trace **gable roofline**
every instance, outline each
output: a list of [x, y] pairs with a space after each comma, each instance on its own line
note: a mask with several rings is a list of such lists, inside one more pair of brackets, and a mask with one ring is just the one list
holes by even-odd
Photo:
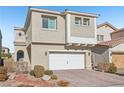
[[31, 18], [31, 12], [33, 11], [38, 12], [49, 13], [59, 15], [67, 15], [65, 14], [69, 13], [80, 15], [83, 15], [92, 17], [96, 17], [97, 19], [98, 15], [97, 14], [89, 13], [80, 12], [72, 11], [66, 9], [64, 12], [60, 12], [46, 9], [36, 8], [32, 8], [32, 7], [28, 9], [28, 11], [26, 19], [24, 26], [24, 31], [26, 31], [28, 26], [29, 26], [29, 25]]
[[48, 13], [60, 15], [62, 13], [60, 12], [59, 12], [51, 10], [38, 8], [32, 8], [32, 7], [28, 9], [28, 11], [26, 19], [24, 26], [24, 31], [28, 29], [27, 28], [30, 22], [31, 16], [32, 11], [39, 12]]
[[64, 13], [64, 14], [71, 13], [72, 14], [83, 15], [91, 17], [96, 17], [97, 19], [98, 15], [97, 14], [89, 13], [81, 12], [75, 11], [71, 11], [67, 9], [66, 9]]
[[117, 31], [118, 29], [114, 26], [108, 22], [104, 22], [104, 23], [97, 25], [97, 28], [99, 28], [106, 25], [110, 26], [113, 30]]
[[112, 34], [116, 34], [117, 33], [124, 32], [124, 28], [120, 28], [122, 29], [119, 29], [115, 32], [110, 33]]
[[124, 43], [124, 37], [120, 37], [120, 38], [113, 39], [108, 41], [104, 41], [97, 44], [97, 45], [106, 46], [110, 48], [112, 48], [123, 43]]

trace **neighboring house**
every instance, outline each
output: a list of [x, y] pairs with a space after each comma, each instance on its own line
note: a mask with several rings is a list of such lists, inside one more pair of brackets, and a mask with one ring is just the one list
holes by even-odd
[[[117, 67], [118, 68], [124, 68], [124, 37], [118, 37], [120, 38], [116, 38], [109, 41], [99, 43], [99, 45], [106, 46], [108, 46], [110, 55], [110, 62], [114, 63]], [[119, 34], [119, 31], [118, 32]]]
[[14, 57], [15, 61], [21, 61], [19, 60], [28, 61], [29, 63], [29, 58], [27, 53], [26, 44], [26, 36], [23, 28], [16, 28], [18, 27], [14, 28], [15, 32], [15, 36], [14, 45], [15, 49], [14, 53]]
[[32, 66], [37, 65], [42, 65], [47, 69], [55, 70], [60, 69], [60, 70], [65, 69], [90, 69], [92, 68], [91, 53], [91, 48], [97, 44], [97, 37], [96, 21], [97, 15], [88, 13], [84, 13], [80, 12], [72, 11], [67, 10], [63, 12], [59, 12], [48, 10], [42, 9], [30, 8], [28, 12], [28, 13], [24, 27], [25, 28], [15, 28], [15, 39], [14, 43], [15, 47], [15, 61], [18, 61], [23, 58], [23, 60], [28, 61]]
[[[92, 57], [94, 57], [94, 61], [95, 65], [99, 63], [100, 62], [107, 62], [114, 63], [117, 67], [118, 68], [124, 68], [124, 28], [122, 29], [116, 30], [116, 29], [110, 33], [111, 32], [106, 29], [104, 27], [104, 31], [107, 31], [105, 32], [109, 31], [108, 32], [108, 34], [104, 34], [104, 37], [107, 37], [108, 35], [109, 39], [107, 40], [105, 40], [101, 42], [98, 42], [97, 46], [95, 47], [94, 52], [93, 50], [95, 56]], [[95, 48], [98, 47], [100, 48]], [[98, 29], [99, 31], [99, 28]]]
[[96, 66], [99, 64], [97, 63], [111, 62], [111, 49], [110, 51], [109, 46], [102, 45], [101, 43], [111, 40], [112, 36], [111, 38], [111, 33], [113, 32], [117, 32], [115, 31], [119, 30], [108, 22], [104, 22], [104, 23], [97, 25], [97, 45], [96, 46], [92, 48], [92, 57], [93, 65]]
[[[1, 55], [2, 49], [2, 33], [0, 28], [0, 55]], [[1, 56], [0, 57], [1, 60]]]
[[3, 46], [2, 49], [2, 54], [9, 54], [9, 48]]
[[116, 32], [118, 29], [112, 25], [108, 22], [104, 22], [106, 23], [99, 24], [97, 27], [97, 38], [98, 44], [100, 42], [107, 41], [111, 40], [111, 34], [112, 32]]

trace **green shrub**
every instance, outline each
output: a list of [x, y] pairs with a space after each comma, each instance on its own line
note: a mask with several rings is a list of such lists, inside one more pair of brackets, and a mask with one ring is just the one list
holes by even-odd
[[97, 69], [102, 72], [102, 71], [107, 72], [108, 72], [109, 67], [110, 63], [106, 63], [100, 62], [102, 63], [98, 63], [98, 65]]
[[117, 67], [112, 63], [99, 63], [98, 66], [97, 70], [98, 69], [100, 71], [102, 71], [110, 73], [116, 73], [117, 71]]
[[109, 73], [116, 73], [117, 71], [117, 67], [112, 63], [111, 62], [108, 70]]
[[34, 68], [34, 73], [35, 77], [39, 78], [43, 76], [44, 72], [44, 67], [40, 65], [35, 65]]
[[1, 58], [6, 59], [11, 58], [13, 56], [9, 53], [2, 53], [1, 56]]
[[48, 76], [53, 75], [53, 71], [51, 70], [47, 70], [43, 73], [46, 75], [50, 75]]
[[57, 80], [58, 79], [57, 75], [51, 75], [51, 79], [53, 80]]
[[35, 70], [31, 70], [30, 73], [31, 76], [35, 76], [34, 71]]

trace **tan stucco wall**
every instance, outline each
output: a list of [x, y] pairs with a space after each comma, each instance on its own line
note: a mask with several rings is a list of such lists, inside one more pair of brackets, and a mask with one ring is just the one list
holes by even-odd
[[[32, 44], [31, 47], [31, 61], [32, 67], [35, 65], [39, 65], [37, 64], [42, 65], [46, 68], [47, 70], [49, 66], [49, 50], [66, 50], [64, 46], [65, 45], [46, 45], [36, 44]], [[85, 58], [86, 62], [85, 65], [86, 63], [86, 69], [91, 69], [91, 54], [89, 57], [88, 52], [90, 51], [86, 50], [81, 50], [81, 51], [86, 53], [86, 60]]]
[[[32, 42], [36, 42], [49, 43], [65, 43], [65, 21], [64, 17], [60, 16], [61, 15], [57, 15], [46, 13], [48, 14], [36, 12], [32, 12]], [[57, 18], [57, 29], [53, 31], [44, 29], [42, 27], [42, 15], [53, 16]]]
[[124, 37], [124, 31], [120, 32], [112, 34], [112, 39], [119, 38], [120, 37]]
[[[116, 30], [114, 30], [109, 26], [106, 25], [98, 28], [97, 29], [97, 35], [104, 35], [104, 41], [112, 40], [111, 39], [111, 34], [109, 34], [115, 31]], [[102, 41], [97, 41], [100, 42]]]
[[27, 35], [25, 35], [26, 37], [25, 36], [26, 40], [27, 45], [31, 43], [32, 39], [32, 26], [31, 21], [30, 23], [27, 30], [25, 34]]
[[[94, 32], [95, 34], [95, 25], [94, 27], [95, 23], [95, 18], [91, 17], [84, 16], [76, 15], [71, 14], [71, 23], [70, 21], [71, 25], [71, 36], [80, 37], [93, 37], [95, 36]], [[83, 24], [79, 25], [76, 25], [75, 22], [75, 17], [80, 17], [82, 22], [84, 22], [82, 20], [84, 19], [82, 18], [86, 18], [90, 19], [90, 25], [88, 26], [83, 26]]]
[[[25, 42], [26, 40], [25, 39], [25, 35], [24, 31], [19, 30], [15, 30], [15, 37], [14, 41], [17, 42]], [[19, 33], [21, 33], [21, 36], [19, 36]]]
[[91, 58], [91, 50], [86, 50], [86, 69], [92, 69], [92, 65]]
[[14, 56], [14, 60], [17, 61], [17, 53], [20, 49], [21, 50], [24, 52], [24, 59], [22, 59], [30, 64], [29, 59], [27, 52], [26, 46], [15, 46]]
[[111, 49], [112, 52], [124, 52], [124, 44], [122, 43], [112, 48]]

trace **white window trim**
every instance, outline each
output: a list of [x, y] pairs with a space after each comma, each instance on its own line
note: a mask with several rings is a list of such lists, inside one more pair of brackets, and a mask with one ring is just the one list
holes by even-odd
[[[90, 26], [90, 19], [88, 18], [83, 18], [82, 21], [82, 26], [86, 26], [86, 27]], [[89, 24], [85, 25], [84, 24], [84, 19], [88, 19], [89, 20]]]
[[[97, 41], [104, 41], [104, 35], [97, 35]], [[103, 38], [100, 37], [103, 36]]]
[[[48, 28], [44, 28], [43, 25], [43, 16], [41, 20], [42, 20], [42, 29], [45, 30], [54, 30], [52, 31], [57, 30], [57, 18], [55, 18], [55, 29]], [[49, 20], [49, 17], [48, 18]]]
[[75, 21], [76, 23], [76, 18], [79, 18], [80, 19], [80, 23], [78, 24], [75, 23], [75, 25], [80, 26], [81, 24], [81, 18], [79, 17], [75, 17]]

